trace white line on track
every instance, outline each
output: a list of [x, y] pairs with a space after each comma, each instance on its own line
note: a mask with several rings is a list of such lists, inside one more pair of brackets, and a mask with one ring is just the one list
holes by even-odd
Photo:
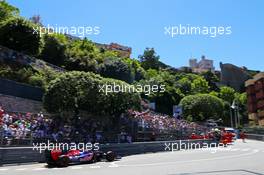
[[251, 149], [248, 148], [243, 149], [241, 150], [243, 151], [246, 152], [244, 151], [249, 151]]
[[235, 148], [234, 149], [230, 149], [231, 152], [235, 151], [239, 151], [241, 149]]
[[46, 170], [46, 168], [36, 168], [31, 170], [36, 171]]
[[6, 171], [10, 169], [7, 168], [0, 168], [0, 171]]
[[82, 169], [84, 167], [78, 166], [74, 166], [76, 167], [71, 167], [71, 169], [74, 169], [72, 170], [77, 169]]
[[125, 164], [121, 165], [120, 164], [117, 166], [122, 167], [134, 167], [151, 166], [156, 166], [167, 165], [172, 164], [172, 165], [176, 163], [185, 163], [198, 162], [205, 161], [218, 160], [225, 159], [227, 160], [231, 158], [238, 158], [240, 157], [252, 155], [259, 151], [259, 149], [258, 151], [257, 149], [253, 151], [248, 153], [237, 155], [229, 156], [225, 156], [213, 158], [202, 159], [192, 160], [182, 161], [166, 162], [162, 162], [146, 164], [139, 164], [123, 165]]
[[111, 168], [115, 168], [119, 166], [113, 162], [114, 163], [109, 163], [111, 164], [107, 167]]
[[99, 168], [101, 167], [99, 166], [90, 166], [90, 168], [94, 169]]
[[254, 150], [252, 151], [256, 153], [260, 151], [258, 149], [254, 149]]
[[27, 168], [19, 168], [14, 170], [19, 171], [27, 170]]

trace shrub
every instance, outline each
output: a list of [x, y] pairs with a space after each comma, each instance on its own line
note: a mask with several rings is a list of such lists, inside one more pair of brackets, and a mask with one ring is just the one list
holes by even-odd
[[8, 48], [23, 52], [27, 54], [33, 55], [37, 55], [39, 53], [40, 45], [41, 47], [40, 37], [38, 33], [34, 31], [34, 26], [36, 29], [36, 26], [32, 23], [24, 19], [20, 18], [10, 18], [10, 19], [2, 23], [0, 27], [0, 45], [2, 45], [8, 47]]
[[223, 113], [224, 107], [223, 101], [217, 97], [207, 94], [200, 94], [196, 95], [190, 95], [183, 98], [180, 102], [180, 104], [183, 108], [183, 114], [185, 118], [191, 121], [204, 121], [207, 119], [214, 118], [212, 119], [217, 119], [221, 118]]

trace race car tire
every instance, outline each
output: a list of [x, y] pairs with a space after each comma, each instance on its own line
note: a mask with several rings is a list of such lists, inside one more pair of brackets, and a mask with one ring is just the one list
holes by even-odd
[[95, 162], [100, 162], [102, 157], [100, 153], [99, 152], [94, 154], [94, 158]]
[[114, 161], [116, 157], [115, 153], [111, 151], [108, 151], [106, 154], [106, 160], [110, 162]]
[[47, 162], [48, 166], [52, 167], [55, 166], [56, 166], [56, 162], [50, 161], [51, 162]]
[[68, 166], [70, 161], [69, 157], [65, 156], [64, 157], [60, 157], [57, 161], [57, 165], [60, 167], [67, 167]]
[[90, 163], [96, 163], [97, 161], [97, 155], [94, 154], [93, 157], [89, 162]]

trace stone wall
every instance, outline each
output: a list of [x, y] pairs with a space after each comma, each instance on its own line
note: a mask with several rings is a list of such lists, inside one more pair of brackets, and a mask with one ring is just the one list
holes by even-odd
[[17, 82], [10, 80], [0, 78], [0, 94], [2, 94], [19, 97], [33, 100], [42, 101], [43, 94], [44, 92], [41, 88], [30, 86], [30, 85]]
[[0, 45], [0, 63], [3, 62], [11, 62], [23, 65], [31, 66], [38, 69], [43, 69], [46, 67], [48, 67], [54, 70], [54, 71], [61, 72], [65, 71], [64, 69], [46, 62], [42, 60], [34, 58], [35, 57], [29, 56], [27, 55], [5, 47]]
[[251, 77], [247, 72], [247, 71], [241, 68], [231, 64], [224, 64], [220, 63], [221, 73], [221, 84], [223, 85], [230, 86], [236, 90], [239, 91], [243, 90], [244, 85], [245, 81], [251, 78]]
[[0, 104], [4, 109], [5, 111], [10, 112], [18, 112], [25, 113], [23, 112], [37, 113], [41, 111], [45, 113], [46, 113], [44, 109], [43, 108], [42, 102], [40, 101], [31, 100], [23, 98], [17, 97], [1, 94], [0, 95]]

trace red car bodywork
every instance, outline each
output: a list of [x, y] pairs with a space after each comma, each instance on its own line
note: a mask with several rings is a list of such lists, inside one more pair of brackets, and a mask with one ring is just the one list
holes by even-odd
[[220, 144], [221, 143], [225, 144], [223, 145], [229, 144], [233, 142], [233, 137], [235, 137], [235, 134], [230, 132], [224, 132], [221, 136]]

